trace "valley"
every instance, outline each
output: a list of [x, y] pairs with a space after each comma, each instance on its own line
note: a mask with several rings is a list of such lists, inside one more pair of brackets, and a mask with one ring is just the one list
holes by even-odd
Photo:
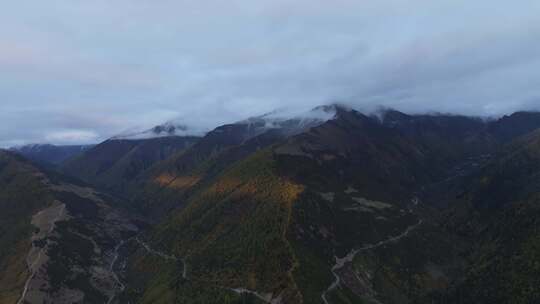
[[336, 262], [331, 269], [332, 273], [336, 279], [324, 292], [321, 297], [325, 304], [329, 304], [327, 298], [327, 294], [331, 292], [339, 286], [342, 279], [339, 274], [344, 267], [349, 266], [354, 260], [357, 254], [361, 253], [365, 251], [378, 248], [387, 244], [400, 241], [402, 238], [407, 237], [409, 233], [417, 227], [423, 223], [421, 219], [416, 225], [410, 226], [402, 233], [396, 236], [391, 237], [387, 239], [374, 244], [365, 245], [358, 249], [354, 249], [350, 251], [347, 255], [342, 258], [335, 257]]
[[[518, 297], [524, 304], [537, 299], [536, 288], [526, 284], [508, 286], [505, 277], [530, 283], [537, 273], [537, 203], [540, 191], [539, 142], [540, 113], [518, 113], [488, 122], [472, 117], [445, 115], [408, 115], [390, 109], [372, 116], [339, 105], [318, 107], [303, 116], [285, 118], [270, 114], [224, 125], [199, 136], [184, 136], [185, 126], [158, 127], [145, 132], [120, 136], [78, 151], [60, 163], [54, 157], [49, 164], [43, 164], [51, 149], [32, 150], [34, 161], [23, 158], [31, 154], [0, 151], [0, 206], [10, 213], [1, 216], [0, 255], [0, 303], [206, 303], [339, 304], [362, 303], [507, 303], [508, 297]], [[518, 238], [508, 231], [522, 231]], [[503, 265], [515, 265], [516, 273]], [[492, 291], [486, 295], [476, 291], [484, 289]]]

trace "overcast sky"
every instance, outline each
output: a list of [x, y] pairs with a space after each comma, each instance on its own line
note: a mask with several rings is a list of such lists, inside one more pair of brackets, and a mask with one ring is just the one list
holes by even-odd
[[540, 1], [458, 0], [287, 0], [228, 1], [136, 0], [17, 0], [4, 2], [0, 13], [0, 147], [33, 142], [49, 142], [61, 144], [95, 142], [132, 128], [145, 128], [172, 119], [208, 128], [286, 106], [309, 107], [336, 101], [348, 103], [360, 108], [383, 105], [409, 112], [437, 111], [481, 115], [499, 115], [520, 109], [529, 110], [540, 109]]

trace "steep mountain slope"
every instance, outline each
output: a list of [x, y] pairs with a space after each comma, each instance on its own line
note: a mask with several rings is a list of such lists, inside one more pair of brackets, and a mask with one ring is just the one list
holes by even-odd
[[[451, 249], [459, 243], [451, 241], [454, 237], [438, 229], [430, 206], [417, 198], [423, 187], [445, 178], [446, 172], [479, 144], [462, 137], [462, 141], [452, 149], [441, 151], [440, 146], [452, 147], [458, 136], [435, 135], [441, 129], [433, 128], [429, 129], [439, 144], [431, 145], [432, 139], [423, 137], [421, 132], [407, 132], [394, 126], [388, 127], [358, 113], [346, 112], [338, 119], [291, 139], [287, 144], [275, 150], [285, 173], [308, 186], [303, 198], [297, 202], [295, 210], [295, 239], [305, 265], [298, 268], [298, 280], [303, 282], [303, 293], [307, 303], [317, 303], [321, 296], [320, 287], [326, 286], [323, 299], [324, 303], [346, 303], [362, 299], [369, 302], [402, 303], [417, 301], [446, 286], [448, 280], [439, 278], [449, 275], [456, 260], [456, 251]], [[330, 284], [315, 284], [313, 269], [316, 264], [319, 269], [331, 264], [335, 280]], [[438, 243], [437, 247], [421, 246], [425, 241]], [[476, 124], [472, 123], [468, 132], [472, 132]]]
[[81, 185], [71, 183], [64, 178], [53, 173], [43, 171], [21, 158], [9, 152], [0, 151], [0, 207], [3, 211], [0, 215], [0, 303], [99, 303], [112, 302], [117, 294], [124, 289], [115, 270], [117, 243], [135, 233], [138, 229], [125, 214], [112, 208], [116, 204], [114, 199]]
[[22, 155], [27, 158], [42, 164], [48, 165], [46, 164], [58, 165], [67, 160], [73, 157], [77, 156], [87, 150], [93, 147], [93, 145], [71, 145], [59, 146], [47, 144], [37, 144], [35, 145], [27, 145], [19, 147], [14, 147], [10, 149], [12, 151]]
[[459, 301], [465, 303], [535, 303], [540, 301], [539, 281], [540, 271], [538, 264], [540, 260], [540, 223], [538, 219], [540, 215], [540, 132], [536, 131], [514, 142], [498, 153], [497, 157], [478, 174], [471, 178], [469, 189], [449, 212], [447, 225], [474, 240], [476, 245], [468, 255], [469, 265], [463, 280], [458, 281], [450, 296], [444, 299], [449, 303]]
[[221, 126], [210, 132], [194, 145], [185, 151], [174, 155], [157, 165], [140, 179], [138, 189], [135, 194], [137, 205], [141, 206], [145, 211], [158, 215], [178, 206], [191, 194], [193, 190], [205, 184], [215, 176], [234, 163], [257, 151], [295, 134], [297, 134], [323, 123], [336, 114], [336, 106], [319, 107], [305, 113], [300, 113], [292, 116], [273, 113], [248, 119], [237, 123]]
[[[293, 265], [289, 246], [285, 236], [289, 218], [291, 205], [302, 188], [275, 175], [270, 151], [264, 150], [242, 161], [230, 169], [197, 195], [193, 197], [183, 213], [174, 214], [172, 221], [159, 228], [154, 238], [159, 239], [162, 246], [177, 247], [171, 251], [176, 255], [187, 259], [187, 277], [203, 286], [217, 288], [244, 288], [269, 292], [276, 291], [281, 292], [280, 284], [293, 284], [288, 271]], [[284, 297], [297, 298], [296, 291], [293, 289], [284, 291]], [[182, 293], [182, 288], [190, 286], [180, 286], [177, 292]], [[167, 302], [167, 298], [159, 300], [163, 303]], [[183, 273], [179, 270], [176, 275]], [[197, 297], [189, 300], [196, 301]]]
[[[452, 251], [452, 236], [440, 230], [430, 218], [431, 207], [420, 203], [415, 195], [425, 185], [446, 177], [445, 173], [464, 158], [486, 152], [481, 148], [488, 137], [480, 136], [465, 137], [458, 135], [450, 137], [443, 135], [454, 127], [452, 120], [441, 130], [427, 126], [430, 136], [419, 136], [417, 132], [409, 132], [354, 111], [338, 109], [337, 117], [292, 137], [276, 137], [269, 145], [246, 150], [245, 154], [224, 164], [217, 160], [246, 145], [242, 136], [227, 136], [230, 141], [222, 150], [209, 145], [212, 156], [198, 162], [186, 161], [198, 153], [188, 151], [178, 156], [180, 166], [173, 167], [172, 163], [162, 166], [176, 173], [158, 192], [153, 192], [154, 208], [160, 208], [164, 200], [178, 201], [176, 207], [185, 206], [172, 212], [147, 236], [150, 247], [183, 261], [175, 271], [166, 271], [159, 277], [147, 275], [147, 281], [139, 282], [143, 294], [132, 294], [146, 302], [160, 302], [151, 295], [168, 294], [162, 300], [164, 304], [181, 298], [189, 303], [200, 301], [218, 303], [235, 297], [232, 291], [262, 295], [265, 301], [291, 303], [320, 303], [324, 301], [339, 303], [338, 298], [353, 301], [378, 299], [377, 292], [393, 290], [397, 296], [386, 298], [390, 303], [417, 300], [448, 285], [449, 279], [440, 280], [439, 273], [456, 261], [457, 252]], [[401, 265], [389, 264], [397, 250], [387, 254], [388, 271], [376, 277], [383, 280], [392, 274], [400, 283], [392, 287], [371, 286], [371, 280], [350, 279], [349, 274], [364, 265], [355, 258], [358, 252], [369, 254], [392, 245], [400, 246], [407, 239], [411, 240], [407, 248], [425, 239], [441, 243], [439, 255], [430, 252], [433, 248], [425, 247], [416, 252], [424, 256], [417, 260], [411, 273], [396, 273]], [[462, 118], [455, 123], [471, 134], [478, 128], [477, 121]], [[135, 254], [132, 261], [132, 278], [149, 263]], [[178, 182], [179, 176], [183, 178], [194, 172], [206, 174], [204, 178], [188, 184]], [[407, 282], [407, 276], [414, 274], [424, 276], [423, 281]], [[211, 142], [212, 133], [192, 148]], [[410, 293], [411, 284], [420, 284], [416, 292]], [[219, 169], [212, 174], [207, 174], [217, 164]], [[173, 289], [164, 282], [177, 282]], [[432, 145], [434, 137], [440, 145]], [[181, 297], [186, 294], [190, 294], [189, 300]], [[201, 292], [193, 295], [193, 288]]]
[[199, 138], [195, 137], [183, 137], [173, 136], [137, 140], [115, 139], [108, 140], [90, 149], [77, 157], [70, 160], [63, 164], [61, 168], [64, 173], [75, 176], [89, 183], [102, 188], [112, 190], [118, 193], [125, 193], [131, 182], [140, 174], [156, 163], [163, 160], [177, 152], [184, 150], [197, 142]]
[[29, 238], [32, 234], [33, 228], [30, 222], [32, 215], [52, 204], [53, 198], [41, 182], [41, 173], [14, 154], [0, 150], [0, 210], [0, 254], [0, 303], [16, 303], [24, 287], [26, 276], [26, 268], [25, 257], [30, 248]]
[[[185, 126], [167, 123], [143, 132], [116, 136], [63, 165], [63, 171], [68, 174], [77, 177], [94, 185], [123, 193], [129, 192], [130, 188], [137, 188], [137, 183], [133, 183], [140, 174], [144, 173], [156, 180], [158, 189], [160, 185], [175, 182], [181, 183], [184, 179], [180, 177], [176, 180], [176, 175], [180, 176], [228, 148], [237, 146], [257, 136], [267, 132], [276, 138], [286, 136], [300, 132], [306, 128], [322, 122], [320, 112], [327, 116], [331, 115], [331, 109], [317, 108], [302, 117], [285, 118], [271, 114], [256, 117], [240, 122], [219, 127], [205, 135], [201, 140], [197, 137], [182, 135], [195, 132]], [[158, 169], [146, 172], [153, 164], [166, 160]], [[152, 172], [159, 172], [160, 176], [154, 176]], [[152, 184], [146, 186], [152, 188]]]
[[[447, 165], [451, 165], [452, 161], [464, 159], [467, 157], [482, 154], [488, 151], [493, 151], [500, 142], [495, 135], [490, 132], [491, 128], [489, 124], [479, 118], [454, 115], [444, 115], [440, 114], [432, 115], [408, 115], [391, 110], [383, 113], [382, 124], [396, 130], [408, 137], [412, 141], [420, 144], [426, 149], [430, 149], [438, 160], [442, 162], [447, 161]], [[522, 135], [529, 131], [523, 132], [516, 132], [517, 136]], [[540, 127], [540, 118], [536, 122], [537, 127]]]
[[508, 142], [518, 137], [531, 132], [539, 128], [538, 123], [540, 119], [540, 112], [517, 112], [510, 115], [506, 115], [499, 119], [490, 123], [489, 128], [490, 133], [500, 140]]

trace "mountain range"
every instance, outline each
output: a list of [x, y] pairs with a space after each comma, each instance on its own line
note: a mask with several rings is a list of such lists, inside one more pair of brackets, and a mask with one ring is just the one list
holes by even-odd
[[94, 146], [75, 147], [31, 146], [0, 152], [0, 207], [7, 212], [0, 215], [0, 303], [328, 303], [537, 303], [540, 299], [540, 112], [519, 112], [496, 119], [440, 114], [413, 115], [386, 108], [370, 115], [340, 105], [327, 105], [306, 112], [290, 114], [278, 111], [200, 132], [183, 125], [168, 123], [143, 132], [116, 136]]
[[49, 144], [31, 144], [29, 145], [18, 146], [10, 148], [10, 150], [42, 165], [55, 166], [59, 165], [69, 159], [93, 147], [93, 145], [65, 145], [61, 146]]

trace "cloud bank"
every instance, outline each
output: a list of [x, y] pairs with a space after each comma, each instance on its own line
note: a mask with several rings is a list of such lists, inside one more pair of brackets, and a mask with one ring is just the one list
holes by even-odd
[[499, 115], [517, 110], [540, 110], [540, 40], [539, 1], [388, 0], [374, 1], [340, 0], [333, 1], [311, 0], [212, 1], [134, 0], [55, 0], [49, 1], [23, 0], [5, 4], [0, 14], [0, 127], [0, 147], [31, 142], [76, 143], [95, 142], [133, 128], [148, 128], [172, 119], [205, 128], [262, 114], [282, 107], [307, 108], [330, 102], [339, 102], [363, 109], [386, 106], [409, 112], [439, 111], [475, 115]]

